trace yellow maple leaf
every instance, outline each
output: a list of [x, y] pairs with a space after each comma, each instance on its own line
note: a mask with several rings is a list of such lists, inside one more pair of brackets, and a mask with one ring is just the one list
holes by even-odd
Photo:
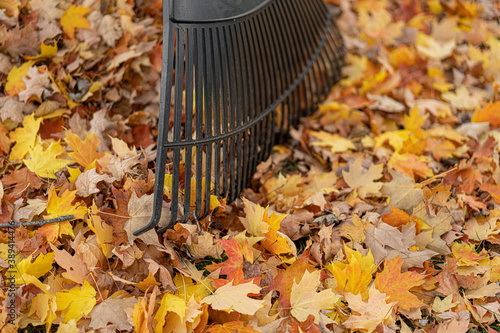
[[57, 53], [58, 49], [57, 45], [56, 43], [50, 44], [48, 45], [43, 42], [41, 44], [41, 51], [39, 55], [35, 56], [27, 56], [26, 58], [30, 60], [38, 60], [43, 59], [50, 58]]
[[66, 152], [59, 141], [50, 143], [45, 149], [43, 141], [39, 139], [30, 153], [30, 159], [23, 159], [23, 161], [30, 171], [35, 172], [38, 176], [52, 179], [56, 179], [55, 173], [61, 170], [68, 165], [72, 161], [56, 157]]
[[[291, 314], [300, 322], [306, 321], [309, 315], [314, 316], [314, 320], [316, 324], [319, 324], [321, 310], [331, 310], [334, 308], [334, 304], [339, 300], [340, 296], [335, 294], [331, 289], [327, 289], [317, 292], [317, 290], [321, 283], [320, 280], [321, 271], [317, 270], [310, 274], [306, 269], [299, 283], [293, 282], [290, 296]], [[328, 318], [324, 317], [321, 319], [325, 320]]]
[[102, 220], [98, 214], [99, 211], [94, 201], [90, 209], [88, 224], [89, 228], [96, 234], [96, 238], [102, 249], [104, 255], [109, 258], [112, 254], [113, 243], [114, 241], [113, 231], [113, 227], [107, 224]]
[[104, 156], [104, 152], [97, 152], [100, 142], [95, 132], [88, 134], [84, 140], [81, 140], [79, 136], [73, 133], [68, 131], [67, 133], [67, 137], [65, 140], [71, 147], [75, 151], [68, 153], [70, 157], [82, 166], [86, 168], [90, 166], [95, 161], [99, 159]]
[[58, 310], [63, 310], [67, 309], [63, 314], [63, 322], [66, 323], [73, 319], [76, 321], [80, 320], [84, 315], [88, 315], [90, 313], [97, 302], [95, 297], [96, 295], [96, 290], [85, 280], [81, 288], [76, 286], [70, 290], [65, 290], [56, 293], [56, 301]]
[[34, 113], [29, 115], [25, 116], [22, 123], [23, 127], [17, 127], [14, 131], [10, 133], [10, 137], [11, 141], [16, 143], [12, 148], [10, 153], [9, 160], [19, 160], [25, 157], [26, 154], [32, 150], [35, 145], [38, 131], [42, 120], [41, 118], [35, 120]]
[[280, 234], [278, 230], [280, 229], [281, 223], [288, 214], [278, 214], [274, 212], [269, 216], [268, 213], [268, 208], [266, 208], [263, 221], [269, 224], [269, 231], [263, 235], [265, 239], [261, 241], [262, 245], [271, 253], [278, 256], [292, 252], [293, 252], [290, 246], [285, 238]]
[[90, 25], [89, 21], [84, 17], [93, 10], [82, 5], [78, 6], [73, 5], [64, 12], [61, 18], [60, 23], [63, 30], [68, 37], [72, 39], [75, 37], [75, 29], [78, 28], [90, 29]]
[[353, 218], [352, 221], [353, 225], [343, 224], [339, 231], [341, 236], [351, 240], [354, 242], [358, 242], [360, 243], [364, 241], [365, 237], [365, 232], [370, 226], [370, 222], [363, 222], [357, 214], [353, 214]]
[[264, 216], [267, 215], [267, 210], [257, 204], [252, 207], [251, 203], [245, 198], [243, 198], [244, 206], [245, 217], [239, 217], [241, 222], [249, 234], [255, 236], [261, 236], [269, 231], [269, 224], [263, 222]]
[[330, 263], [326, 268], [334, 277], [337, 282], [337, 286], [334, 289], [341, 292], [349, 292], [354, 294], [363, 293], [372, 280], [372, 274], [376, 271], [376, 266], [374, 263], [374, 258], [370, 250], [366, 256], [364, 256], [359, 252], [351, 249], [345, 245], [344, 246], [348, 263], [343, 263], [339, 261]]
[[168, 293], [166, 293], [162, 298], [160, 306], [155, 315], [155, 319], [156, 323], [155, 330], [156, 333], [163, 333], [163, 327], [165, 324], [165, 320], [168, 312], [172, 312], [177, 314], [182, 321], [186, 314], [187, 307], [186, 303], [183, 299], [178, 296]]
[[47, 206], [47, 212], [49, 215], [45, 218], [53, 218], [66, 215], [73, 215], [75, 219], [82, 219], [87, 212], [87, 209], [85, 205], [81, 203], [72, 204], [75, 199], [77, 190], [72, 191], [68, 190], [61, 193], [60, 196], [57, 195], [54, 187], [51, 187], [49, 190]]
[[35, 260], [32, 263], [32, 255], [30, 255], [16, 264], [19, 275], [16, 276], [16, 284], [22, 284], [26, 283], [23, 278], [23, 275], [30, 275], [38, 279], [39, 278], [44, 275], [54, 267], [52, 265], [54, 261], [55, 252], [50, 252], [46, 254], [41, 254], [37, 256]]
[[154, 276], [150, 270], [148, 277], [144, 279], [144, 280], [134, 284], [134, 286], [144, 292], [149, 288], [153, 286], [157, 286], [162, 285], [158, 282], [157, 282]]
[[337, 134], [331, 134], [327, 132], [323, 131], [309, 133], [314, 137], [320, 140], [312, 143], [311, 145], [321, 147], [329, 147], [332, 153], [333, 154], [345, 152], [349, 150], [357, 150], [351, 140], [344, 138]]
[[31, 60], [24, 63], [19, 67], [15, 66], [11, 69], [7, 77], [7, 81], [5, 85], [5, 92], [11, 97], [15, 96], [20, 92], [26, 89], [26, 85], [23, 80], [26, 76], [30, 67], [36, 62]]

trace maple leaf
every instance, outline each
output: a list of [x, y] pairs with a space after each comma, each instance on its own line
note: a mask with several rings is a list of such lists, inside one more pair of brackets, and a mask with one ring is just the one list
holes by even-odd
[[235, 286], [231, 282], [216, 290], [212, 295], [206, 297], [201, 301], [204, 303], [210, 304], [214, 310], [220, 310], [228, 312], [235, 311], [241, 313], [241, 314], [254, 315], [258, 309], [264, 306], [264, 300], [257, 300], [248, 297], [248, 294], [259, 294], [261, 289], [260, 287], [251, 282], [246, 283]]
[[249, 234], [255, 236], [261, 236], [269, 231], [269, 224], [263, 222], [264, 220], [264, 216], [268, 216], [267, 208], [265, 209], [257, 204], [252, 206], [250, 202], [245, 198], [243, 198], [245, 217], [239, 217], [241, 222]]
[[462, 110], [471, 111], [476, 109], [480, 106], [482, 98], [480, 95], [470, 93], [468, 89], [463, 85], [457, 88], [455, 93], [449, 92], [442, 94], [442, 99], [448, 102], [454, 106], [458, 109]]
[[353, 218], [352, 220], [353, 226], [345, 224], [340, 228], [340, 236], [350, 239], [354, 242], [363, 242], [365, 238], [365, 231], [370, 227], [370, 223], [362, 221], [357, 214], [353, 214]]
[[20, 276], [16, 276], [16, 284], [23, 284], [27, 274], [39, 279], [41, 277], [53, 268], [54, 257], [55, 253], [51, 252], [50, 253], [38, 255], [35, 260], [32, 260], [32, 255], [30, 255], [16, 264], [19, 275]]
[[[220, 274], [228, 275], [242, 267], [243, 263], [244, 252], [242, 247], [234, 238], [229, 240], [225, 239], [220, 239], [219, 242], [221, 243], [228, 258], [227, 260], [221, 263], [217, 264], [212, 264], [206, 267], [211, 271], [213, 271], [221, 267]], [[249, 247], [247, 240], [244, 247]]]
[[321, 273], [319, 270], [312, 273], [309, 273], [306, 269], [299, 283], [294, 282], [292, 288], [290, 296], [291, 310], [291, 314], [300, 322], [305, 321], [310, 314], [315, 318], [314, 322], [318, 324], [320, 320], [320, 310], [330, 310], [334, 308], [334, 304], [341, 298], [329, 289], [318, 292], [316, 292], [321, 283], [320, 278]]
[[287, 215], [278, 214], [273, 212], [270, 217], [266, 214], [264, 215], [264, 219], [269, 225], [269, 231], [264, 234], [265, 239], [261, 241], [262, 245], [271, 253], [278, 256], [292, 252], [292, 250], [286, 239], [283, 237], [287, 237], [283, 234], [280, 234], [278, 230], [280, 229], [281, 223]]
[[374, 265], [374, 258], [370, 250], [366, 256], [364, 256], [359, 252], [351, 249], [344, 244], [344, 248], [346, 253], [347, 264], [339, 261], [333, 262], [327, 265], [326, 268], [334, 277], [337, 284], [334, 289], [340, 292], [348, 292], [356, 294], [364, 292], [372, 280], [372, 275], [376, 269], [376, 265]]
[[391, 205], [408, 213], [412, 213], [413, 209], [423, 201], [423, 190], [416, 184], [412, 178], [404, 176], [403, 174], [395, 170], [389, 169], [390, 174], [393, 178], [390, 182], [383, 185], [381, 189], [382, 194], [390, 197], [390, 203]]
[[253, 326], [249, 326], [244, 323], [246, 322], [240, 321], [233, 321], [231, 322], [227, 322], [221, 325], [219, 324], [215, 325], [211, 327], [207, 330], [204, 332], [209, 333], [231, 333], [236, 332], [247, 333], [260, 332], [253, 329]]
[[422, 33], [418, 33], [417, 36], [416, 47], [419, 52], [430, 59], [441, 60], [450, 56], [457, 45], [455, 40], [450, 40], [444, 43], [440, 43], [436, 41], [433, 37]]
[[185, 318], [187, 308], [186, 303], [183, 299], [175, 295], [168, 293], [166, 293], [162, 298], [159, 309], [156, 313], [155, 318], [156, 324], [155, 328], [155, 332], [163, 332], [163, 327], [165, 324], [165, 320], [168, 312], [172, 312], [178, 315], [181, 320]]
[[415, 244], [420, 248], [426, 247], [430, 250], [443, 254], [447, 254], [451, 253], [446, 241], [441, 238], [441, 236], [452, 229], [451, 223], [454, 219], [446, 208], [441, 208], [436, 215], [432, 216], [428, 214], [424, 203], [422, 203], [414, 209], [412, 217], [416, 222], [421, 234], [426, 232], [431, 238], [426, 242], [422, 236], [422, 243]]
[[489, 122], [492, 126], [496, 128], [500, 127], [500, 102], [491, 102], [483, 108], [478, 108], [474, 113], [471, 119], [472, 122]]
[[65, 250], [60, 250], [51, 243], [50, 246], [55, 254], [54, 258], [57, 264], [61, 267], [67, 271], [61, 274], [64, 278], [68, 279], [77, 283], [83, 284], [88, 278], [89, 271], [86, 265], [83, 261], [83, 258], [81, 254], [77, 253], [73, 256]]
[[386, 295], [377, 290], [373, 285], [369, 290], [368, 302], [363, 302], [362, 296], [348, 293], [345, 296], [351, 310], [359, 314], [352, 314], [343, 324], [345, 327], [366, 332], [372, 332], [376, 330], [378, 325], [383, 324], [387, 326], [393, 322], [392, 314], [395, 303], [386, 303]]
[[426, 305], [413, 294], [408, 290], [424, 283], [424, 276], [414, 272], [409, 272], [401, 273], [401, 268], [403, 264], [403, 261], [400, 256], [385, 261], [383, 271], [377, 274], [374, 283], [376, 288], [381, 292], [387, 294], [389, 302], [397, 302], [399, 307], [405, 310], [409, 310], [415, 308]]
[[56, 54], [58, 50], [57, 44], [55, 43], [46, 45], [42, 40], [41, 45], [41, 51], [39, 55], [37, 56], [27, 56], [26, 59], [33, 60], [39, 60], [47, 58], [50, 58]]
[[409, 214], [408, 214], [404, 211], [399, 209], [391, 204], [391, 212], [386, 214], [382, 214], [382, 221], [387, 224], [393, 227], [397, 228], [402, 226], [411, 222], [411, 218]]
[[24, 81], [26, 88], [18, 94], [20, 101], [28, 102], [34, 95], [39, 102], [46, 87], [46, 86], [50, 84], [49, 74], [48, 70], [45, 66], [39, 67], [34, 66], [29, 68], [27, 75], [22, 80]]
[[5, 84], [5, 92], [11, 97], [15, 96], [22, 91], [26, 89], [26, 85], [23, 79], [28, 74], [30, 67], [36, 62], [32, 61], [28, 61], [24, 63], [19, 67], [14, 66], [10, 71], [7, 77], [7, 81]]
[[379, 191], [383, 184], [383, 183], [374, 181], [382, 177], [383, 166], [382, 164], [376, 165], [371, 165], [366, 173], [364, 173], [362, 165], [362, 158], [357, 158], [353, 164], [351, 164], [348, 172], [342, 170], [344, 180], [349, 187], [353, 189], [357, 189], [359, 195], [362, 199], [371, 194], [375, 194]]
[[300, 279], [303, 275], [306, 270], [310, 272], [314, 270], [314, 268], [309, 262], [308, 258], [301, 257], [293, 263], [285, 270], [280, 270], [277, 275], [273, 280], [272, 284], [268, 288], [268, 290], [274, 290], [278, 291], [280, 296], [279, 300], [282, 306], [286, 310], [290, 308], [290, 297], [292, 285], [294, 284], [295, 279]]
[[323, 131], [309, 133], [313, 136], [321, 141], [315, 141], [310, 145], [321, 147], [330, 147], [332, 154], [334, 154], [348, 151], [349, 150], [357, 150], [351, 140], [344, 138], [337, 134], [331, 134], [327, 132]]
[[39, 176], [44, 178], [57, 179], [55, 173], [61, 170], [68, 165], [72, 161], [67, 159], [58, 158], [58, 156], [66, 152], [59, 141], [55, 142], [51, 142], [46, 148], [41, 139], [38, 139], [36, 144], [31, 151], [28, 159], [23, 159], [24, 164], [28, 167], [29, 170], [35, 172]]
[[[144, 233], [137, 237], [132, 233], [144, 226], [150, 221], [152, 214], [154, 202], [153, 201], [153, 195], [144, 195], [139, 198], [134, 190], [128, 204], [128, 215], [130, 218], [125, 222], [124, 229], [127, 234], [130, 243], [133, 243], [136, 238], [140, 239], [145, 242], [143, 243], [156, 245], [162, 247], [158, 240], [158, 236], [155, 230], [149, 230], [148, 232]], [[165, 225], [168, 223], [166, 214], [163, 213], [159, 225]]]
[[89, 327], [95, 330], [105, 328], [110, 324], [115, 325], [117, 330], [131, 330], [133, 329], [132, 325], [128, 322], [127, 310], [133, 308], [138, 301], [136, 297], [124, 297], [120, 296], [121, 290], [110, 297], [95, 306], [89, 314], [90, 322]]
[[50, 187], [48, 194], [47, 210], [48, 216], [45, 218], [53, 218], [66, 215], [73, 215], [75, 219], [82, 219], [87, 212], [87, 207], [81, 203], [73, 204], [73, 202], [76, 198], [76, 191], [64, 190], [66, 191], [61, 192], [59, 196], [56, 193], [55, 187]]
[[11, 141], [16, 143], [12, 148], [9, 156], [9, 160], [19, 160], [24, 158], [28, 152], [30, 152], [34, 147], [36, 142], [38, 130], [39, 130], [42, 119], [35, 119], [34, 114], [29, 115], [24, 117], [23, 122], [23, 127], [17, 127], [14, 131], [10, 133], [10, 137]]
[[71, 319], [80, 320], [84, 316], [89, 314], [92, 310], [97, 302], [95, 297], [97, 293], [95, 289], [85, 280], [81, 288], [77, 286], [71, 289], [56, 293], [56, 301], [58, 310], [63, 310], [68, 309], [64, 313], [63, 323], [68, 323]]
[[108, 183], [112, 183], [117, 179], [113, 177], [106, 174], [98, 174], [95, 168], [86, 171], [78, 176], [75, 181], [75, 184], [78, 190], [77, 194], [83, 197], [87, 197], [95, 193], [99, 193], [101, 191], [97, 187], [97, 183], [104, 181]]
[[97, 241], [100, 245], [102, 249], [103, 253], [106, 257], [110, 257], [112, 254], [113, 243], [114, 239], [113, 234], [113, 227], [105, 223], [98, 214], [99, 212], [94, 200], [89, 212], [89, 219], [86, 221], [89, 227], [96, 235]]
[[67, 153], [72, 159], [83, 167], [88, 168], [93, 165], [94, 162], [104, 156], [104, 152], [98, 152], [98, 148], [100, 144], [100, 140], [98, 138], [96, 132], [87, 134], [84, 140], [81, 140], [79, 136], [69, 131], [68, 132], [65, 141], [70, 145], [74, 152]]
[[77, 28], [90, 29], [90, 22], [84, 17], [92, 11], [93, 9], [82, 6], [75, 6], [73, 5], [67, 9], [64, 13], [61, 18], [60, 24], [63, 30], [70, 39], [74, 39], [75, 35], [75, 29]]

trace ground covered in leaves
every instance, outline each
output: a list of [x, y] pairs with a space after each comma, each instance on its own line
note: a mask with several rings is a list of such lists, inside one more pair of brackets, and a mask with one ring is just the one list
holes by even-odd
[[[239, 199], [201, 222], [202, 234], [192, 225], [179, 225], [162, 236], [151, 231], [137, 238], [131, 233], [146, 223], [151, 212], [161, 68], [161, 0], [72, 1], [61, 0], [0, 0], [0, 118], [1, 228], [0, 239], [1, 300], [0, 325], [3, 333], [25, 328], [30, 332], [54, 331], [61, 332], [330, 332], [356, 331], [365, 332], [497, 332], [500, 328], [500, 209], [500, 101], [496, 101], [500, 82], [500, 9], [497, 1], [423, 0], [334, 0], [343, 11], [338, 20], [348, 52], [343, 78], [313, 117], [304, 120], [287, 145], [276, 146], [270, 159], [260, 165], [252, 183]], [[72, 214], [71, 221], [6, 229], [7, 224], [54, 218]], [[166, 203], [170, 195], [168, 182], [165, 187]], [[213, 208], [224, 203], [212, 199]]]

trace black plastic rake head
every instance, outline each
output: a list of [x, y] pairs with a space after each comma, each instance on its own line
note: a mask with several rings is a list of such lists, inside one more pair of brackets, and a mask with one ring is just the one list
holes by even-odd
[[157, 226], [161, 216], [164, 192], [165, 170], [167, 168], [172, 189], [167, 195], [171, 201], [170, 222], [158, 231], [162, 232], [174, 225], [180, 215], [185, 223], [192, 216], [200, 221], [209, 214], [211, 194], [233, 201], [248, 183], [258, 164], [269, 156], [273, 145], [282, 141], [291, 126], [297, 125], [300, 117], [310, 114], [338, 80], [344, 59], [343, 43], [333, 18], [322, 0], [164, 0], [163, 17], [164, 21], [161, 96], [153, 215], [150, 223], [133, 233], [137, 236]]

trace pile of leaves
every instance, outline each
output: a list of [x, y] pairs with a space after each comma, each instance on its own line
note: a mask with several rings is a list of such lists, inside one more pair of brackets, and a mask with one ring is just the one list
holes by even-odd
[[[151, 214], [161, 70], [162, 20], [160, 0], [73, 1], [65, 0], [0, 0], [0, 175], [0, 268], [2, 281], [0, 323], [2, 332], [28, 331], [87, 332], [331, 332], [355, 331], [366, 332], [497, 332], [500, 328], [500, 162], [500, 101], [497, 96], [500, 85], [500, 6], [495, 0], [329, 0], [343, 10], [338, 19], [348, 53], [342, 79], [316, 113], [293, 131], [289, 144], [275, 147], [272, 156], [260, 165], [251, 185], [230, 206], [214, 200], [212, 208], [221, 208], [201, 222], [201, 233], [195, 224], [179, 224], [161, 236], [152, 231], [136, 237], [131, 233], [147, 223]], [[57, 223], [25, 223], [70, 216]], [[169, 201], [169, 184], [165, 184], [165, 206]], [[14, 303], [16, 318], [11, 319], [9, 306]], [[11, 222], [25, 224], [7, 230]], [[15, 293], [9, 292], [13, 275]]]

